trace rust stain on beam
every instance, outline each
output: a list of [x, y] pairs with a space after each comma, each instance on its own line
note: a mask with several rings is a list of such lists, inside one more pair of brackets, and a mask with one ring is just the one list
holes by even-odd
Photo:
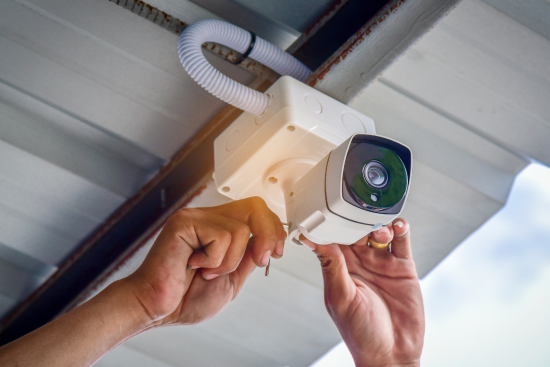
[[328, 60], [317, 70], [312, 74], [307, 82], [307, 84], [313, 87], [320, 81], [324, 79], [331, 70], [333, 66], [338, 64], [342, 61], [364, 41], [366, 36], [369, 36], [373, 30], [386, 20], [393, 13], [397, 12], [400, 6], [406, 2], [406, 0], [395, 0], [386, 5], [350, 39]]

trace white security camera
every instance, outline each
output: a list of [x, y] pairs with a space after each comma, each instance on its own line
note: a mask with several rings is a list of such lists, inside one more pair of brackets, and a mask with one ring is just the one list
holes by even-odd
[[392, 220], [400, 213], [405, 203], [409, 187], [412, 159], [411, 151], [405, 146], [393, 140], [379, 136], [366, 134], [354, 134], [324, 158], [295, 183], [292, 191], [294, 200], [287, 202], [287, 217], [293, 218], [295, 225], [290, 235], [294, 240], [299, 231], [308, 239], [319, 244], [337, 243], [342, 244], [353, 244], [374, 230], [378, 229]]
[[[377, 136], [372, 119], [295, 79], [306, 80], [312, 72], [291, 55], [251, 33], [228, 23], [217, 20], [202, 20], [186, 28], [179, 37], [178, 53], [183, 66], [194, 80], [215, 96], [245, 111], [214, 141], [215, 170], [213, 177], [219, 192], [235, 200], [256, 196], [262, 197], [273, 212], [289, 225], [289, 240], [299, 244], [298, 233], [319, 244], [339, 243], [352, 244], [395, 218], [402, 210], [409, 190], [413, 156], [408, 148], [393, 140]], [[226, 77], [210, 65], [202, 53], [201, 45], [206, 42], [220, 43], [242, 54], [239, 62], [249, 57], [269, 67], [283, 76], [263, 94]]]
[[214, 179], [219, 192], [235, 200], [253, 196], [261, 196], [282, 221], [289, 223], [289, 241], [300, 243], [297, 239], [300, 233], [310, 240], [319, 244], [352, 244], [391, 221], [402, 211], [409, 190], [412, 166], [412, 155], [409, 148], [393, 140], [376, 135], [372, 119], [320, 92], [288, 76], [283, 76], [264, 93], [269, 96], [269, 106], [259, 117], [245, 111], [214, 142], [215, 164]]

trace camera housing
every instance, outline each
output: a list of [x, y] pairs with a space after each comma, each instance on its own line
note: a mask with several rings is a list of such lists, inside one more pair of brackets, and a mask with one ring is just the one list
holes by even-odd
[[[351, 244], [395, 218], [403, 208], [409, 188], [412, 163], [410, 150], [398, 142], [376, 135], [373, 120], [344, 104], [288, 76], [283, 76], [265, 92], [270, 98], [270, 105], [260, 117], [244, 112], [215, 139], [214, 146], [215, 170], [213, 176], [217, 188], [220, 193], [234, 200], [255, 196], [262, 197], [273, 212], [290, 225], [288, 241], [299, 244], [298, 236], [301, 232], [309, 239], [321, 244], [334, 243]], [[405, 184], [397, 195], [389, 196], [388, 185], [400, 178]], [[367, 163], [362, 161], [364, 154], [375, 154]], [[393, 163], [400, 161], [403, 165], [398, 169], [393, 167]], [[373, 193], [378, 201], [368, 200]]]
[[[354, 134], [324, 158], [294, 184], [294, 200], [287, 203], [288, 216], [294, 218], [294, 222], [290, 237], [295, 240], [299, 232], [311, 241], [321, 244], [337, 243], [342, 244], [353, 244], [372, 231], [380, 228], [394, 219], [402, 210], [405, 204], [409, 188], [412, 169], [412, 154], [409, 148], [391, 139], [379, 136], [366, 134]], [[374, 176], [377, 181], [369, 180], [365, 175], [368, 167], [383, 168], [386, 172], [386, 177]]]

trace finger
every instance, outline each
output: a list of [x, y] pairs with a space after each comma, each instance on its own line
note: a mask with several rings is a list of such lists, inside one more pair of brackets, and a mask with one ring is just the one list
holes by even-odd
[[370, 236], [373, 241], [383, 244], [387, 244], [391, 242], [393, 237], [393, 229], [390, 222], [390, 224], [377, 230], [378, 231], [371, 232]]
[[235, 298], [242, 288], [246, 280], [252, 272], [256, 267], [252, 255], [252, 248], [253, 247], [249, 246], [246, 251], [239, 265], [235, 271], [229, 274], [232, 280], [232, 284], [234, 285], [234, 292], [233, 299]]
[[368, 244], [369, 235], [366, 236], [362, 238], [358, 241], [351, 246], [357, 246], [361, 247], [363, 246], [367, 246]]
[[286, 239], [287, 235], [286, 231], [285, 231], [281, 221], [279, 217], [274, 213], [272, 213], [273, 218], [275, 225], [277, 238], [277, 242], [275, 246], [274, 252], [272, 253], [272, 257], [279, 259], [283, 256], [285, 239]]
[[201, 210], [234, 219], [248, 224], [255, 238], [252, 256], [256, 265], [262, 267], [266, 266], [269, 260], [270, 256], [274, 253], [279, 241], [278, 236], [279, 231], [278, 226], [273, 219], [273, 213], [267, 206], [264, 200], [259, 197], [251, 197], [246, 199], [215, 207], [201, 208]]
[[412, 260], [412, 253], [410, 239], [410, 226], [406, 219], [398, 218], [393, 221], [393, 229], [395, 233], [392, 242], [392, 253], [398, 258]]
[[251, 230], [246, 224], [226, 218], [215, 215], [207, 216], [211, 222], [222, 227], [231, 233], [231, 240], [229, 246], [221, 263], [218, 267], [212, 268], [203, 268], [201, 271], [202, 276], [207, 280], [211, 280], [221, 275], [233, 272], [239, 265], [247, 247], [250, 237]]
[[[201, 220], [199, 211], [193, 209], [178, 210], [171, 216], [162, 230], [138, 271], [149, 283], [155, 285], [158, 292], [162, 293], [159, 289], [171, 290], [174, 284], [186, 290], [194, 274], [194, 270], [187, 269], [191, 257], [195, 256], [194, 252], [208, 245], [212, 246], [211, 250], [217, 248], [222, 260], [227, 244], [222, 243], [230, 238], [229, 232], [211, 223]], [[196, 262], [197, 266], [206, 266], [209, 262], [198, 258]]]
[[250, 200], [249, 203], [251, 212], [248, 223], [254, 237], [254, 240], [252, 248], [252, 257], [256, 265], [260, 267], [265, 267], [268, 263], [272, 253], [273, 254], [279, 240], [278, 233], [278, 229], [273, 217], [273, 213], [267, 206], [263, 200], [259, 198], [249, 198], [254, 200]]
[[308, 240], [301, 234], [299, 238], [302, 243], [316, 254], [321, 264], [323, 275], [325, 293], [325, 297], [329, 306], [337, 310], [340, 305], [344, 307], [348, 305], [353, 300], [355, 292], [355, 286], [349, 274], [344, 256], [340, 248], [337, 244], [323, 245], [316, 244]]
[[216, 268], [220, 266], [232, 241], [232, 236], [230, 231], [217, 225], [209, 220], [196, 218], [191, 224], [194, 230], [195, 236], [187, 236], [189, 237], [185, 240], [197, 249], [190, 257], [187, 264], [194, 268], [200, 267], [203, 268]]

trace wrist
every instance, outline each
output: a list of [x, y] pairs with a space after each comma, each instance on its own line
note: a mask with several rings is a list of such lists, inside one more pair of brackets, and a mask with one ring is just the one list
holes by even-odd
[[379, 364], [369, 363], [371, 362], [360, 361], [354, 358], [355, 364], [356, 367], [420, 367], [420, 361], [415, 361], [408, 363], [395, 363]]
[[156, 325], [144, 308], [135, 294], [132, 284], [126, 279], [122, 279], [112, 283], [99, 294], [96, 301], [104, 304], [104, 306], [109, 307], [110, 312], [116, 315], [117, 324], [120, 326], [120, 330], [124, 332], [128, 338]]

